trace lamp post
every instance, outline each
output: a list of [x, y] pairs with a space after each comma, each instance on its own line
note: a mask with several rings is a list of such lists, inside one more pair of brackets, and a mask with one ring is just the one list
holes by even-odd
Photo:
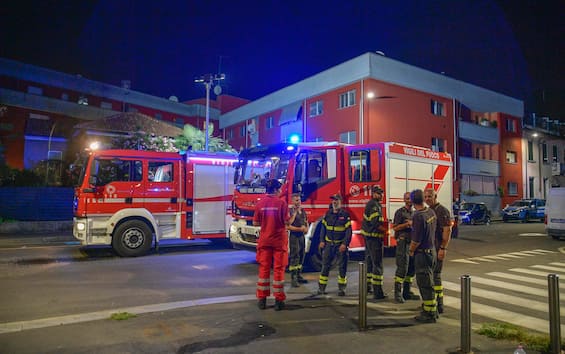
[[[209, 151], [209, 125], [210, 103], [210, 89], [214, 81], [218, 82], [225, 79], [225, 74], [219, 73], [217, 74], [206, 74], [196, 78], [194, 80], [195, 83], [202, 83], [205, 85], [206, 93], [206, 112], [205, 135], [205, 151]], [[221, 92], [221, 88], [218, 84], [214, 89], [214, 93], [218, 96]]]

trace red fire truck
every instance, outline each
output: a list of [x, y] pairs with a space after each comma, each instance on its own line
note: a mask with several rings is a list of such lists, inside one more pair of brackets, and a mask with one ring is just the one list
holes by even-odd
[[199, 238], [227, 240], [231, 218], [230, 211], [233, 189], [233, 164], [237, 161], [236, 154], [218, 153], [191, 153], [184, 154], [130, 150], [93, 151], [84, 165], [78, 187], [75, 190], [73, 235], [84, 245], [111, 245], [119, 256], [138, 256], [146, 254], [152, 246], [154, 240], [157, 247], [162, 239], [192, 239]]
[[282, 197], [290, 204], [291, 193], [300, 193], [303, 206], [311, 223], [310, 228], [306, 235], [307, 257], [312, 268], [319, 269], [321, 264], [321, 256], [318, 251], [320, 221], [330, 206], [330, 195], [340, 192], [344, 199], [344, 207], [351, 214], [353, 234], [350, 251], [364, 251], [364, 241], [360, 231], [364, 208], [371, 196], [369, 190], [374, 185], [379, 185], [384, 189], [383, 211], [389, 230], [385, 238], [385, 245], [393, 248], [396, 244], [391, 224], [394, 212], [403, 205], [403, 194], [414, 189], [434, 188], [438, 193], [438, 200], [450, 209], [452, 201], [452, 160], [449, 154], [425, 148], [397, 143], [387, 142], [363, 145], [351, 145], [326, 142], [296, 144], [280, 144], [253, 147], [242, 151], [236, 166], [235, 187], [232, 209], [233, 220], [230, 230], [230, 239], [234, 247], [243, 248], [255, 247], [259, 233], [259, 228], [252, 225], [253, 212], [257, 201], [267, 193], [263, 182], [270, 178], [277, 178], [282, 184]]

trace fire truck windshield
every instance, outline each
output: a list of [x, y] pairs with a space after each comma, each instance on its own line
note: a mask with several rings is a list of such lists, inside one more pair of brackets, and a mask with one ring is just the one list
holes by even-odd
[[[286, 180], [289, 162], [291, 155], [286, 154], [266, 156], [262, 154], [257, 156], [251, 155], [247, 155], [245, 159], [240, 160], [240, 170], [238, 175], [237, 184], [238, 187], [252, 187], [250, 192], [260, 193], [264, 193], [265, 189], [266, 181], [273, 178], [278, 180], [283, 184]], [[244, 188], [239, 188], [240, 191], [248, 190]]]

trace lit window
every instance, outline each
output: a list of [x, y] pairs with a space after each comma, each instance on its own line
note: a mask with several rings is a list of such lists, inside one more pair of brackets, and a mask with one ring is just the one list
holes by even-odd
[[444, 116], [444, 107], [443, 103], [439, 102], [440, 101], [431, 100], [431, 112], [432, 114], [440, 116]]
[[356, 90], [352, 90], [347, 92], [339, 95], [339, 108], [344, 108], [349, 107], [355, 105], [355, 102]]
[[312, 117], [320, 115], [323, 113], [323, 101], [317, 101], [312, 103], [311, 102], [309, 116]]
[[506, 154], [506, 162], [509, 163], [516, 163], [516, 152], [511, 151], [507, 151]]

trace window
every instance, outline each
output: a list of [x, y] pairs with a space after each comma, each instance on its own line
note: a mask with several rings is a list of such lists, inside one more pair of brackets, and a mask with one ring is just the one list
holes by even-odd
[[174, 166], [172, 162], [149, 162], [148, 169], [148, 175], [147, 177], [149, 181], [156, 182], [172, 182], [174, 179]]
[[312, 117], [320, 115], [323, 113], [323, 101], [317, 101], [312, 103], [311, 102], [309, 116]]
[[347, 92], [339, 95], [339, 108], [344, 108], [349, 107], [355, 105], [355, 102], [356, 90], [352, 90]]
[[544, 143], [542, 145], [542, 152], [543, 162], [546, 163], [548, 162], [548, 152], [547, 145], [548, 144]]
[[91, 166], [90, 176], [96, 176], [95, 185], [98, 186], [102, 186], [112, 182], [142, 181], [142, 165], [141, 161], [125, 160], [115, 158], [113, 159], [96, 159]]
[[516, 132], [516, 121], [512, 119], [506, 119], [506, 131], [509, 132]]
[[528, 161], [532, 161], [534, 160], [533, 147], [533, 143], [532, 141], [528, 141], [527, 150], [528, 157]]
[[243, 124], [240, 128], [240, 137], [244, 137], [245, 135], [245, 127]]
[[365, 150], [359, 150], [351, 151], [349, 155], [349, 180], [355, 182], [380, 181], [380, 161], [379, 156], [381, 156], [379, 149], [367, 149]]
[[557, 145], [553, 145], [552, 148], [552, 161], [554, 162], [558, 162], [558, 152]]
[[175, 118], [174, 125], [180, 128], [183, 128], [184, 126], [184, 119], [180, 117], [176, 117], [178, 118]]
[[444, 111], [444, 107], [443, 103], [439, 102], [440, 101], [431, 100], [431, 113], [438, 116], [443, 116], [445, 115]]
[[43, 91], [42, 88], [34, 86], [28, 86], [27, 92], [30, 94], [39, 95], [43, 95]]
[[513, 196], [517, 195], [517, 183], [513, 182], [509, 182], [507, 183], [508, 195]]
[[433, 151], [444, 152], [446, 151], [445, 146], [445, 141], [444, 139], [432, 137], [432, 141], [431, 148]]
[[156, 113], [155, 115], [155, 119], [160, 120], [164, 119], [162, 118], [162, 114], [160, 113]]
[[109, 102], [102, 101], [100, 105], [102, 109], [112, 109], [112, 104], [113, 103]]
[[350, 132], [345, 132], [340, 134], [339, 137], [339, 142], [343, 143], [352, 144], [356, 144], [356, 132], [354, 131], [348, 131]]
[[509, 163], [516, 163], [516, 152], [511, 151], [507, 151], [506, 154], [506, 162]]
[[268, 118], [267, 116], [266, 123], [266, 129], [270, 129], [274, 127], [274, 117], [270, 116]]

